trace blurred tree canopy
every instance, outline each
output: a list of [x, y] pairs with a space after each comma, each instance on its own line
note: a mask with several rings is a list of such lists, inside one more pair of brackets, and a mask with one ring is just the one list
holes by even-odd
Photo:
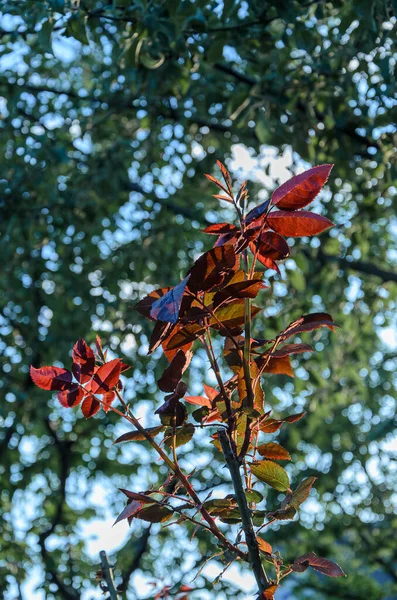
[[[318, 352], [309, 360], [299, 359], [296, 380], [274, 375], [268, 379], [266, 401], [278, 414], [292, 407], [309, 411], [296, 429], [280, 434], [281, 442], [294, 452], [294, 474], [318, 475], [317, 490], [296, 524], [269, 534], [269, 541], [293, 556], [315, 547], [320, 555], [334, 557], [349, 575], [347, 580], [326, 583], [320, 577], [297, 579], [296, 598], [377, 600], [397, 597], [397, 569], [394, 548], [396, 470], [391, 446], [395, 436], [396, 346], [388, 343], [396, 312], [396, 144], [396, 3], [390, 0], [300, 1], [142, 0], [2, 0], [0, 24], [0, 243], [1, 247], [0, 346], [2, 372], [0, 418], [2, 539], [0, 543], [0, 591], [7, 599], [23, 597], [18, 589], [29, 574], [36, 572], [45, 598], [67, 600], [91, 598], [96, 564], [86, 553], [81, 523], [101, 514], [115, 515], [124, 502], [116, 488], [146, 489], [151, 483], [144, 468], [153, 456], [144, 444], [111, 447], [118, 430], [113, 416], [101, 414], [87, 422], [73, 411], [65, 412], [31, 384], [28, 365], [51, 364], [57, 359], [68, 362], [70, 349], [79, 336], [92, 342], [96, 333], [132, 366], [125, 393], [140, 415], [160, 400], [155, 382], [164, 365], [145, 355], [150, 330], [131, 306], [154, 286], [176, 284], [192, 259], [211, 243], [199, 232], [205, 224], [229, 213], [210, 196], [215, 191], [202, 174], [212, 171], [217, 158], [237, 167], [242, 147], [256, 169], [238, 169], [236, 175], [248, 177], [253, 206], [277, 185], [273, 158], [282, 157], [291, 174], [304, 165], [335, 162], [329, 186], [317, 204], [338, 226], [323, 238], [320, 252], [317, 239], [296, 243], [280, 277], [266, 272], [271, 289], [263, 295], [266, 308], [256, 327], [270, 334], [304, 312], [326, 308], [342, 328], [337, 334], [315, 338]], [[138, 569], [151, 578], [176, 584], [180, 570], [190, 576], [216, 549], [202, 532], [191, 542], [167, 528], [156, 538], [156, 526], [135, 526], [117, 557], [117, 574], [129, 598], [139, 597], [130, 582]], [[224, 482], [205, 435], [201, 445], [186, 445], [183, 460], [188, 467], [201, 465], [194, 478], [204, 494], [207, 480]], [[236, 586], [220, 583], [218, 597], [243, 598]], [[212, 582], [202, 574], [196, 581], [203, 599]], [[192, 382], [206, 373], [200, 360], [192, 365]], [[150, 476], [164, 477], [164, 467], [155, 463]]]

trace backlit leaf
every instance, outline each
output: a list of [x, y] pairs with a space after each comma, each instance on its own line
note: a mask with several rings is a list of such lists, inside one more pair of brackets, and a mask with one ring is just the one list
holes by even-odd
[[168, 521], [173, 515], [173, 511], [169, 508], [163, 505], [156, 504], [140, 510], [136, 515], [136, 518], [152, 523], [159, 523]]
[[315, 167], [293, 177], [284, 183], [273, 192], [272, 199], [273, 204], [284, 210], [294, 210], [303, 208], [313, 201], [326, 182], [334, 164], [323, 164]]
[[280, 445], [271, 441], [270, 443], [266, 443], [261, 445], [257, 447], [257, 450], [261, 456], [263, 456], [266, 458], [274, 460], [291, 460], [291, 457], [288, 451]]
[[263, 600], [274, 600], [274, 595], [278, 588], [278, 585], [270, 585], [263, 593]]
[[260, 536], [257, 536], [257, 540], [259, 549], [260, 551], [266, 554], [272, 554], [272, 546]]
[[[120, 436], [113, 442], [114, 444], [123, 442], [132, 441], [146, 441], [145, 436], [139, 431], [131, 431], [133, 432], [128, 432]], [[152, 438], [153, 438], [160, 433], [166, 429], [163, 425], [153, 427], [147, 428], [146, 429], [147, 434]]]
[[136, 515], [142, 508], [142, 503], [134, 500], [129, 503], [119, 515], [114, 523], [114, 525], [121, 521], [126, 519], [130, 519]]
[[87, 344], [84, 339], [79, 339], [74, 346], [72, 352], [73, 365], [72, 368], [73, 374], [80, 383], [84, 383], [90, 380], [94, 372], [95, 366], [95, 356], [93, 351]]
[[337, 577], [346, 576], [344, 572], [338, 564], [332, 561], [317, 556], [315, 553], [311, 552], [303, 555], [299, 557], [293, 562], [292, 567], [293, 571], [297, 572], [301, 572], [307, 569], [309, 566], [321, 573], [330, 577]]
[[316, 477], [309, 477], [304, 479], [292, 493], [292, 497], [289, 502], [290, 506], [297, 508], [308, 498], [310, 491], [313, 485], [317, 479]]
[[292, 336], [300, 334], [304, 332], [311, 331], [319, 328], [326, 327], [333, 331], [334, 331], [337, 326], [330, 315], [326, 313], [314, 313], [305, 315], [290, 324], [278, 337], [278, 339], [283, 340], [287, 339]]
[[165, 392], [173, 392], [191, 361], [193, 354], [190, 350], [186, 353], [183, 350], [179, 350], [163, 373], [161, 377], [158, 381], [158, 385], [159, 389]]
[[57, 390], [61, 391], [69, 389], [72, 387], [72, 373], [66, 369], [54, 366], [45, 366], [37, 369], [32, 366], [30, 368], [30, 374], [33, 381], [39, 388], [46, 390]]
[[[195, 428], [193, 424], [187, 423], [181, 427], [175, 428], [175, 447], [181, 446], [189, 442], [192, 438], [195, 432]], [[173, 433], [174, 433], [172, 428], [167, 428], [164, 434], [164, 442], [167, 447], [172, 448], [173, 442]]]
[[226, 275], [236, 270], [238, 266], [238, 258], [236, 255], [232, 244], [227, 244], [215, 247], [201, 255], [196, 261], [191, 269], [189, 270], [190, 280], [188, 284], [188, 288], [191, 292], [196, 293], [200, 291], [206, 291], [222, 283]]
[[218, 235], [228, 233], [234, 233], [238, 231], [237, 227], [234, 225], [227, 223], [217, 223], [207, 226], [203, 231], [203, 232], [209, 234]]
[[114, 400], [117, 394], [113, 391], [109, 391], [102, 395], [102, 400], [103, 404], [101, 404], [102, 407], [105, 412], [108, 412], [110, 409], [110, 407]]
[[101, 405], [99, 401], [91, 394], [86, 396], [81, 405], [81, 409], [84, 416], [87, 419], [97, 414], [100, 409]]
[[61, 405], [66, 408], [70, 408], [79, 405], [83, 398], [85, 393], [83, 389], [80, 386], [76, 385], [73, 388], [59, 392], [57, 395], [57, 397]]
[[93, 377], [91, 384], [91, 390], [93, 394], [102, 394], [107, 392], [114, 388], [118, 382], [120, 377], [121, 369], [121, 363], [120, 359], [114, 359], [100, 366]]
[[311, 236], [316, 235], [334, 226], [330, 220], [320, 215], [307, 211], [287, 212], [289, 211], [279, 211], [271, 212], [267, 218], [269, 226], [277, 233], [283, 236], [290, 237], [294, 237]]
[[250, 464], [252, 473], [260, 480], [266, 483], [275, 489], [281, 492], [286, 492], [290, 486], [289, 478], [287, 473], [283, 467], [269, 460], [265, 460], [261, 461], [256, 461]]

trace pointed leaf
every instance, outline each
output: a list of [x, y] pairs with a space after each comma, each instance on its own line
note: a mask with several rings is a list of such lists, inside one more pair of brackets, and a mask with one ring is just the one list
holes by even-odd
[[125, 519], [130, 519], [136, 515], [142, 508], [142, 503], [134, 500], [130, 502], [120, 514], [117, 518], [113, 525], [117, 524], [119, 522]]
[[334, 164], [325, 164], [317, 166], [289, 179], [273, 192], [272, 199], [273, 204], [284, 210], [294, 210], [303, 208], [313, 201], [326, 182]]
[[263, 456], [266, 458], [274, 460], [291, 460], [291, 457], [288, 451], [280, 445], [271, 441], [270, 443], [266, 443], [261, 445], [257, 447], [257, 450], [261, 456]]
[[313, 485], [317, 479], [316, 477], [309, 477], [304, 479], [292, 493], [292, 497], [289, 502], [290, 506], [297, 508], [308, 498], [310, 491]]
[[189, 274], [187, 277], [174, 287], [162, 297], [155, 301], [152, 305], [150, 311], [150, 317], [156, 320], [172, 323], [176, 323], [178, 320], [184, 292], [189, 280], [190, 276]]
[[292, 569], [297, 572], [301, 572], [305, 570], [309, 566], [321, 573], [330, 577], [335, 577], [346, 576], [344, 572], [338, 564], [326, 559], [317, 556], [315, 553], [311, 552], [296, 558], [292, 566]]
[[168, 392], [173, 392], [191, 361], [193, 354], [190, 350], [186, 353], [182, 350], [179, 350], [158, 381], [158, 386], [161, 391]]
[[173, 511], [169, 508], [163, 505], [156, 504], [140, 510], [136, 515], [136, 518], [152, 523], [159, 523], [167, 521], [173, 516]]
[[250, 211], [249, 211], [244, 220], [244, 225], [248, 225], [258, 219], [263, 215], [265, 214], [270, 204], [270, 200], [268, 200], [255, 207]]
[[73, 363], [72, 368], [73, 374], [80, 383], [84, 383], [90, 380], [94, 372], [95, 366], [95, 356], [93, 351], [87, 344], [84, 339], [80, 338], [73, 347], [72, 354]]
[[270, 213], [267, 219], [269, 226], [276, 232], [283, 236], [290, 237], [295, 237], [310, 236], [317, 235], [335, 225], [327, 218], [312, 212], [306, 211], [289, 212], [280, 210]]
[[337, 326], [330, 315], [326, 313], [312, 313], [304, 316], [291, 323], [278, 337], [280, 340], [284, 340], [295, 335], [300, 334], [307, 331], [311, 331], [319, 328], [326, 327], [333, 331], [334, 331]]
[[99, 401], [91, 394], [90, 394], [85, 397], [82, 403], [81, 408], [83, 414], [87, 419], [97, 414], [100, 409], [101, 405]]
[[[146, 439], [140, 431], [131, 431], [133, 432], [128, 432], [120, 436], [113, 442], [114, 444], [123, 442], [132, 441], [146, 441]], [[165, 426], [159, 424], [159, 426], [148, 428], [146, 428], [146, 431], [151, 438], [153, 438], [160, 433], [165, 430]]]
[[236, 270], [238, 266], [238, 258], [235, 254], [232, 243], [224, 245], [215, 247], [201, 255], [196, 261], [193, 266], [189, 271], [190, 277], [188, 288], [191, 292], [196, 293], [200, 291], [207, 291], [221, 284], [227, 274], [229, 274]]
[[217, 223], [207, 226], [203, 231], [203, 232], [209, 234], [218, 235], [228, 233], [234, 233], [238, 231], [238, 229], [235, 225], [227, 223]]
[[122, 363], [120, 359], [114, 359], [102, 365], [101, 365], [95, 373], [91, 382], [91, 392], [94, 394], [103, 394], [109, 391], [116, 386], [119, 380], [120, 376]]
[[79, 405], [83, 398], [85, 394], [83, 389], [76, 384], [73, 388], [59, 392], [57, 395], [57, 397], [61, 405], [66, 408], [71, 408]]
[[286, 492], [290, 486], [289, 478], [287, 472], [279, 465], [269, 460], [265, 460], [261, 461], [258, 461], [251, 463], [251, 471], [258, 479], [266, 483], [275, 489], [281, 492]]
[[104, 411], [107, 412], [110, 410], [110, 407], [114, 400], [116, 396], [115, 392], [111, 391], [104, 393], [102, 397], [103, 404], [101, 405]]
[[260, 551], [266, 554], [272, 554], [272, 546], [260, 536], [257, 536], [257, 540], [259, 549]]
[[72, 373], [66, 369], [54, 366], [45, 366], [37, 369], [32, 366], [30, 368], [30, 374], [33, 381], [39, 388], [46, 390], [58, 390], [60, 391], [69, 389], [75, 384], [72, 384]]

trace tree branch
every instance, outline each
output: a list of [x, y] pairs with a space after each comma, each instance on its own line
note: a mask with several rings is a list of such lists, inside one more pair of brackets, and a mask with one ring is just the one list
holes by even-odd
[[107, 555], [105, 551], [100, 551], [100, 556], [102, 575], [103, 578], [106, 582], [106, 590], [110, 595], [110, 600], [122, 600], [116, 589], [113, 574], [113, 567], [109, 563]]

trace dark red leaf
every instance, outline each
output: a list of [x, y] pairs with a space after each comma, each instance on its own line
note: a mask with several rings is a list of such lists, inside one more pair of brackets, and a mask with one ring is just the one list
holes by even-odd
[[113, 402], [116, 396], [116, 392], [110, 391], [103, 394], [102, 399], [103, 402], [102, 407], [105, 412], [107, 412], [110, 410], [110, 406]]
[[231, 195], [233, 194], [231, 177], [229, 172], [226, 167], [225, 167], [221, 161], [217, 160], [216, 163], [219, 169], [220, 169], [224, 180], [229, 193]]
[[122, 364], [120, 359], [115, 359], [110, 361], [99, 367], [99, 368], [94, 375], [91, 384], [91, 389], [92, 393], [97, 394], [103, 394], [109, 391], [116, 386], [119, 380], [120, 375], [121, 371], [121, 364]]
[[290, 324], [278, 337], [279, 339], [284, 340], [295, 335], [314, 330], [319, 328], [326, 327], [334, 331], [337, 326], [330, 315], [326, 313], [314, 313], [305, 315]]
[[223, 191], [226, 195], [223, 199], [224, 199], [231, 203], [233, 202], [228, 189], [221, 182], [211, 175], [209, 174], [205, 174], [206, 178], [213, 183]]
[[85, 383], [90, 380], [94, 372], [95, 364], [95, 356], [93, 351], [87, 344], [84, 339], [79, 339], [73, 348], [72, 353], [72, 357], [73, 361], [72, 370], [75, 377], [80, 383]]
[[292, 212], [279, 210], [271, 213], [267, 216], [267, 221], [271, 229], [284, 236], [289, 237], [294, 237], [311, 236], [316, 235], [334, 226], [334, 223], [325, 217], [308, 211], [303, 211]]
[[69, 389], [73, 386], [72, 381], [72, 373], [66, 369], [54, 366], [45, 366], [37, 369], [32, 366], [30, 368], [30, 374], [33, 381], [39, 388], [46, 390], [58, 390], [60, 391]]
[[85, 398], [82, 403], [81, 407], [83, 414], [87, 419], [95, 415], [100, 409], [101, 405], [99, 401], [91, 394], [90, 394], [85, 397]]
[[159, 346], [161, 344], [168, 339], [175, 328], [174, 324], [158, 321], [157, 321], [155, 325], [151, 336], [149, 345], [148, 354], [150, 354], [156, 350]]
[[238, 258], [236, 255], [232, 244], [228, 244], [215, 247], [201, 255], [189, 271], [190, 276], [190, 280], [188, 284], [188, 289], [194, 293], [201, 291], [205, 291], [209, 290], [215, 286], [221, 284], [227, 274], [234, 272], [238, 266]]
[[84, 390], [80, 386], [76, 385], [73, 388], [59, 392], [57, 395], [57, 397], [61, 405], [66, 408], [76, 407], [80, 403], [84, 396]]
[[218, 235], [228, 233], [234, 233], [238, 231], [237, 227], [234, 225], [227, 223], [215, 223], [217, 224], [212, 224], [206, 227], [203, 231], [204, 233]]
[[274, 191], [272, 198], [273, 204], [284, 210], [294, 210], [303, 208], [313, 201], [326, 182], [334, 164], [325, 164], [317, 166], [291, 178]]
[[284, 422], [290, 423], [294, 423], [298, 421], [304, 417], [307, 414], [306, 411], [302, 411], [304, 412], [297, 413], [289, 416], [283, 419]]
[[245, 225], [247, 225], [260, 218], [267, 210], [270, 204], [270, 200], [267, 200], [254, 208], [247, 214], [244, 220]]
[[190, 350], [186, 353], [182, 350], [179, 350], [174, 357], [169, 365], [166, 369], [161, 377], [158, 381], [158, 388], [164, 392], [173, 392], [191, 361], [193, 354]]
[[313, 352], [313, 349], [310, 345], [301, 343], [295, 344], [287, 344], [273, 352], [273, 357], [280, 357], [307, 352]]
[[258, 259], [265, 258], [276, 260], [283, 260], [289, 256], [290, 249], [287, 243], [283, 237], [276, 233], [271, 231], [264, 231], [256, 243], [252, 243], [251, 249], [254, 254], [257, 248], [258, 250]]
[[292, 566], [293, 571], [300, 572], [304, 571], [309, 566], [321, 573], [330, 577], [336, 577], [345, 576], [344, 572], [339, 565], [330, 560], [319, 557], [314, 553], [312, 552], [301, 556], [296, 559], [295, 560]]
[[187, 277], [174, 287], [161, 298], [160, 298], [153, 303], [150, 310], [150, 317], [156, 320], [175, 324], [178, 320], [184, 292], [190, 277], [188, 273]]
[[214, 309], [225, 303], [228, 299], [232, 300], [236, 298], [255, 298], [261, 289], [263, 289], [267, 287], [261, 279], [250, 279], [228, 284], [220, 291], [216, 293], [213, 299], [213, 307]]
[[164, 342], [164, 346], [167, 351], [182, 348], [197, 339], [205, 331], [204, 327], [198, 324], [192, 323], [194, 324], [189, 324], [177, 331]]
[[142, 508], [142, 503], [134, 500], [132, 500], [125, 508], [120, 514], [117, 518], [114, 524], [114, 525], [121, 521], [125, 519], [130, 519], [136, 515]]
[[143, 504], [150, 504], [157, 503], [157, 501], [145, 494], [140, 493], [136, 493], [125, 489], [119, 488], [119, 490], [127, 496], [130, 500], [134, 500]]

